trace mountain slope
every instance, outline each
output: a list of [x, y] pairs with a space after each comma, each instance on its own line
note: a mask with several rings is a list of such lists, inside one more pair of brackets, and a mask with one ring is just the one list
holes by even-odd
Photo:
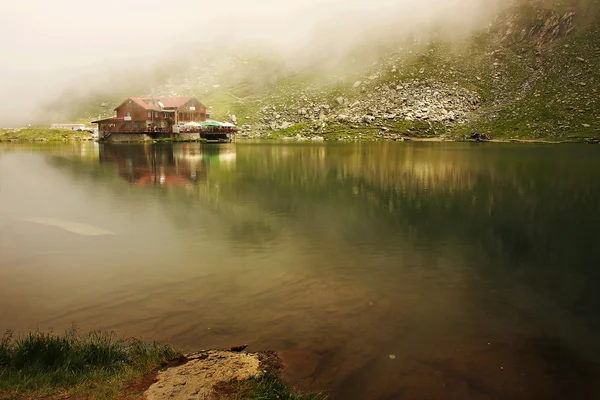
[[[182, 69], [180, 64], [165, 65], [146, 81], [147, 85], [131, 87], [130, 95], [195, 95], [212, 108], [214, 118], [232, 120], [243, 127], [243, 134], [250, 136], [277, 137], [296, 135], [320, 135], [326, 138], [362, 138], [430, 135], [455, 137], [475, 131], [490, 134], [495, 138], [596, 139], [600, 137], [600, 107], [598, 98], [600, 61], [600, 6], [597, 0], [543, 1], [520, 1], [497, 16], [487, 29], [458, 40], [447, 40], [443, 34], [419, 35], [379, 45], [368, 43], [357, 47], [353, 53], [331, 65], [315, 64], [292, 68], [277, 54], [250, 52], [227, 56], [223, 54], [209, 58], [202, 52]], [[76, 120], [109, 115], [128, 88], [121, 86], [119, 91], [109, 88], [86, 99], [68, 116]]]

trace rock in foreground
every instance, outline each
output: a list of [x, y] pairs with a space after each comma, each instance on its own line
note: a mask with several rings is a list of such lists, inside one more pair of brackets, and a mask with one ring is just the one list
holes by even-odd
[[257, 354], [238, 353], [223, 351], [208, 351], [187, 356], [188, 362], [180, 366], [167, 369], [158, 373], [157, 380], [144, 394], [146, 399], [151, 400], [171, 399], [175, 398], [204, 400], [214, 398], [214, 387], [216, 383], [237, 380], [241, 381], [255, 377], [261, 374], [259, 358]]

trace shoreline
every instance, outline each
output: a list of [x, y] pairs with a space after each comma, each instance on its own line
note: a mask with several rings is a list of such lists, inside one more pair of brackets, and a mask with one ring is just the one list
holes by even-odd
[[272, 351], [246, 352], [246, 345], [232, 347], [226, 350], [205, 350], [184, 355], [171, 345], [145, 341], [135, 337], [121, 337], [110, 331], [91, 332], [83, 335], [74, 327], [62, 334], [48, 333], [37, 331], [17, 336], [8, 330], [0, 339], [0, 399], [32, 399], [53, 400], [69, 398], [79, 399], [148, 400], [160, 400], [173, 398], [238, 400], [248, 398], [274, 399], [323, 400], [323, 395], [314, 393], [303, 394], [284, 382], [281, 375], [285, 365], [278, 354]]
[[[400, 137], [396, 139], [374, 138], [342, 139], [333, 139], [313, 140], [309, 136], [299, 140], [292, 137], [286, 138], [252, 138], [240, 137], [232, 142], [225, 143], [247, 142], [298, 143], [313, 143], [336, 142], [348, 143], [367, 142], [445, 142], [468, 143], [512, 143], [535, 144], [600, 144], [600, 138], [584, 138], [557, 140], [535, 139], [493, 139], [481, 141], [466, 139], [468, 140], [440, 137]], [[64, 144], [87, 143], [122, 144], [151, 144], [174, 143], [196, 143], [211, 144], [204, 140], [182, 139], [166, 139], [141, 141], [103, 142], [96, 139], [82, 139], [78, 138], [59, 140], [50, 140], [42, 138], [26, 140], [16, 139], [0, 140], [0, 144]]]
[[[563, 138], [554, 139], [546, 138], [532, 138], [498, 137], [480, 142], [469, 138], [464, 139], [451, 133], [434, 136], [403, 135], [398, 133], [372, 134], [344, 136], [335, 133], [331, 136], [326, 133], [310, 133], [292, 135], [288, 132], [281, 132], [273, 131], [273, 133], [250, 135], [246, 133], [236, 135], [235, 141], [294, 142], [342, 142], [346, 143], [355, 142], [382, 142], [395, 141], [436, 142], [525, 143], [561, 144], [570, 143], [593, 144], [600, 144], [600, 136], [590, 137], [567, 136]], [[28, 143], [42, 144], [77, 143], [93, 142], [100, 143], [105, 143], [91, 135], [65, 129], [31, 128], [24, 128], [20, 129], [0, 129], [0, 144], [7, 143], [19, 144]], [[160, 139], [105, 142], [116, 144], [148, 144], [171, 143], [207, 143], [206, 139], [181, 137]]]

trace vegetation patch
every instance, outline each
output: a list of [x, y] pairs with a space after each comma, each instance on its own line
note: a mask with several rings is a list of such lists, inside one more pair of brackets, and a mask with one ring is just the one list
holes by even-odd
[[0, 399], [29, 398], [53, 398], [57, 396], [72, 396], [90, 399], [109, 399], [118, 398], [134, 381], [143, 379], [143, 377], [179, 355], [171, 346], [154, 343], [147, 343], [138, 338], [120, 339], [113, 333], [97, 332], [81, 336], [74, 327], [63, 334], [32, 332], [20, 337], [14, 337], [12, 332], [7, 332], [0, 342]]
[[227, 400], [327, 400], [327, 396], [321, 393], [301, 393], [291, 388], [282, 381], [279, 374], [283, 366], [282, 362], [275, 352], [268, 351], [258, 353], [260, 364], [260, 369], [265, 372], [257, 377], [244, 380], [233, 380], [215, 385], [214, 389], [220, 399]]
[[0, 142], [56, 142], [73, 141], [92, 140], [93, 138], [89, 132], [80, 132], [68, 129], [42, 128], [21, 128], [19, 129], [0, 129]]
[[326, 396], [322, 394], [306, 394], [296, 393], [281, 381], [281, 379], [274, 373], [269, 372], [258, 377], [242, 381], [232, 381], [220, 384], [215, 388], [221, 399], [228, 400], [325, 400]]

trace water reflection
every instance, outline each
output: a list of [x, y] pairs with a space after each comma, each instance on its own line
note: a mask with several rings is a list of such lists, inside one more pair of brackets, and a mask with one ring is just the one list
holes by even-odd
[[[9, 154], [0, 158], [1, 209], [6, 222], [0, 248], [7, 260], [0, 269], [0, 301], [8, 306], [0, 327], [67, 326], [74, 320], [85, 328], [110, 328], [172, 342], [188, 350], [249, 342], [253, 349], [278, 349], [292, 367], [287, 376], [300, 385], [331, 388], [333, 399], [476, 398], [595, 398], [598, 394], [598, 311], [600, 194], [596, 181], [599, 170], [596, 148], [580, 146], [538, 146], [382, 143], [347, 145], [240, 144], [209, 146], [196, 144], [99, 146], [94, 160], [92, 148], [62, 147]], [[37, 206], [37, 212], [83, 222], [114, 231], [118, 235], [92, 242], [9, 220], [7, 214], [27, 216], [35, 204], [27, 199], [44, 197], [53, 207]], [[45, 277], [44, 285], [33, 284], [35, 275]]]
[[205, 180], [212, 164], [230, 170], [235, 169], [235, 149], [234, 145], [210, 146], [201, 146], [197, 144], [182, 144], [178, 146], [166, 145], [116, 145], [104, 144], [100, 146], [99, 161], [104, 164], [116, 164], [119, 175], [130, 183], [137, 185], [194, 185]]

